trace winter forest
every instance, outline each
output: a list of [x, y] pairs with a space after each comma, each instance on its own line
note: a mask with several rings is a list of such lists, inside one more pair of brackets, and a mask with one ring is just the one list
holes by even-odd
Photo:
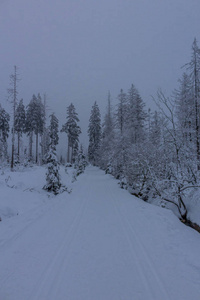
[[[29, 103], [25, 104], [18, 92], [19, 76], [15, 65], [13, 73], [10, 77], [10, 86], [8, 90], [9, 100], [12, 107], [12, 115], [8, 114], [2, 106], [0, 106], [0, 149], [1, 169], [9, 165], [13, 172], [20, 166], [41, 165], [47, 166], [46, 184], [43, 188], [56, 194], [64, 189], [60, 181], [59, 165], [74, 165], [77, 175], [81, 174], [88, 163], [98, 167], [119, 180], [120, 187], [145, 201], [152, 203], [156, 201], [162, 206], [176, 208], [179, 218], [184, 222], [189, 222], [187, 215], [188, 209], [186, 200], [194, 191], [200, 187], [199, 183], [200, 177], [200, 91], [199, 87], [200, 81], [200, 49], [195, 38], [191, 50], [191, 60], [184, 65], [183, 77], [179, 79], [177, 89], [173, 91], [169, 98], [160, 89], [153, 98], [157, 108], [154, 112], [146, 106], [134, 84], [131, 85], [128, 91], [119, 88], [116, 107], [112, 105], [110, 91], [107, 100], [106, 114], [102, 117], [96, 100], [92, 107], [88, 127], [88, 149], [83, 149], [79, 142], [79, 137], [81, 130], [79, 123], [79, 117], [72, 102], [66, 109], [66, 124], [60, 124], [54, 112], [48, 117], [46, 107], [46, 96], [42, 98], [40, 94], [34, 94]], [[67, 135], [66, 158], [56, 155], [56, 148], [59, 142], [59, 136], [60, 132]]]
[[0, 0], [0, 215], [0, 300], [199, 300], [200, 290], [200, 63], [200, 0], [100, 0]]

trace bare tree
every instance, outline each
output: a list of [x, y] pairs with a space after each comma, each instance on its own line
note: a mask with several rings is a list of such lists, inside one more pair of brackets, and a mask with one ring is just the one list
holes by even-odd
[[13, 171], [14, 164], [14, 160], [15, 142], [15, 116], [16, 112], [17, 98], [18, 91], [17, 90], [17, 83], [19, 80], [17, 72], [17, 68], [18, 67], [14, 66], [14, 73], [10, 75], [10, 86], [12, 87], [8, 88], [9, 99], [10, 98], [11, 98], [11, 102], [13, 106], [13, 119], [12, 136], [12, 145], [11, 162], [11, 170]]

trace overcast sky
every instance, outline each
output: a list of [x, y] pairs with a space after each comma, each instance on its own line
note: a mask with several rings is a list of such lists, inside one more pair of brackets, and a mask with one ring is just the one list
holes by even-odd
[[96, 100], [99, 105], [103, 115], [106, 105], [108, 90], [110, 90], [113, 102], [116, 103], [116, 98], [121, 88], [127, 91], [133, 82], [149, 108], [153, 106], [150, 95], [155, 95], [158, 88], [162, 88], [169, 95], [177, 85], [177, 81], [183, 71], [181, 67], [190, 60], [192, 42], [195, 36], [200, 45], [200, 0], [194, 0], [0, 0], [0, 100], [4, 107], [8, 105], [6, 101], [7, 89], [9, 85], [9, 76], [13, 71], [13, 66], [18, 65], [21, 80], [19, 84], [19, 98], [23, 98], [26, 105], [34, 93], [47, 94], [48, 100], [49, 112], [55, 111], [62, 124], [65, 120], [66, 108], [72, 101], [78, 112], [84, 134], [82, 139], [86, 139], [86, 133], [91, 107]]

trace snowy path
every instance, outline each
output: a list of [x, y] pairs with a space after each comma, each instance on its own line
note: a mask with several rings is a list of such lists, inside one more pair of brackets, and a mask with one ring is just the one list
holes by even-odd
[[[200, 299], [200, 238], [199, 234], [181, 224], [171, 212], [145, 203], [129, 195], [127, 191], [119, 189], [115, 180], [110, 176], [95, 168], [89, 167], [74, 185], [72, 194], [63, 194], [57, 197], [57, 202], [50, 199], [48, 204], [33, 210], [31, 214], [16, 218], [10, 222], [10, 229], [6, 230], [7, 238], [0, 242], [0, 300], [119, 300], [180, 300], [188, 299], [195, 300]], [[0, 230], [0, 236], [6, 235]], [[14, 235], [11, 229], [15, 226]]]

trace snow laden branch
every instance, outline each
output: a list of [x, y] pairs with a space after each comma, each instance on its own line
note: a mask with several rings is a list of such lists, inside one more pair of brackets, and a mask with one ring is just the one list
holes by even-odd
[[[172, 150], [170, 160], [168, 166], [169, 173], [168, 178], [164, 178], [159, 184], [155, 185], [155, 182], [153, 182], [153, 186], [156, 192], [162, 199], [175, 205], [176, 205], [180, 214], [182, 219], [187, 219], [187, 208], [184, 201], [184, 191], [188, 189], [193, 187], [197, 187], [199, 185], [190, 185], [193, 180], [194, 172], [190, 172], [191, 169], [190, 164], [193, 158], [194, 157], [189, 157], [184, 140], [184, 137], [178, 127], [178, 123], [175, 117], [175, 104], [173, 100], [166, 97], [160, 89], [157, 94], [157, 99], [153, 101], [155, 101], [163, 118], [168, 121], [164, 123], [165, 135], [168, 137], [165, 140], [167, 148]], [[164, 196], [163, 186], [168, 186], [167, 191], [168, 197]], [[195, 174], [195, 182], [196, 180], [197, 174]], [[172, 195], [170, 200], [169, 195]]]

